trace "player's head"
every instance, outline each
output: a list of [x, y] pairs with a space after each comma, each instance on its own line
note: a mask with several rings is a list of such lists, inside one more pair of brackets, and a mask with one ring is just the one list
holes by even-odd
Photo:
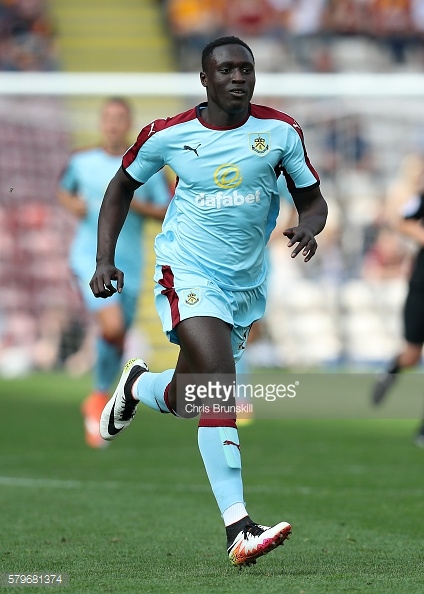
[[208, 103], [229, 114], [243, 114], [247, 109], [253, 94], [255, 83], [255, 67], [253, 53], [247, 44], [237, 37], [230, 36], [219, 38], [207, 44], [202, 53], [202, 66], [203, 70], [200, 74], [201, 83], [207, 90]]
[[132, 126], [132, 111], [129, 103], [125, 99], [118, 97], [113, 97], [106, 100], [103, 105], [101, 110], [100, 127], [105, 147], [109, 151], [119, 153], [127, 148], [127, 138]]

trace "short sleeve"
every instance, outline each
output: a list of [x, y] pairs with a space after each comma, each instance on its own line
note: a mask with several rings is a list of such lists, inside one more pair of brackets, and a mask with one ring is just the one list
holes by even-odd
[[288, 189], [292, 193], [319, 184], [319, 177], [317, 173], [310, 163], [301, 134], [301, 130], [297, 131], [293, 126], [288, 126], [286, 149], [281, 162], [282, 170], [286, 180]]
[[140, 132], [135, 143], [131, 146], [125, 154], [122, 161], [122, 167], [125, 172], [138, 182], [145, 184], [147, 180], [164, 166], [164, 158], [161, 143], [161, 134], [155, 131], [155, 121], [143, 128]]

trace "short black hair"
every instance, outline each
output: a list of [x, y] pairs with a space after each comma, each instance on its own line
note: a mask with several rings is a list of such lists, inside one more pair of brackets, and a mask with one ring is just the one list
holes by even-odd
[[205, 71], [207, 61], [209, 61], [215, 48], [225, 45], [229, 45], [233, 44], [236, 45], [240, 45], [247, 49], [251, 55], [254, 63], [254, 57], [253, 53], [251, 49], [244, 41], [239, 38], [235, 36], [225, 36], [216, 39], [208, 43], [204, 48], [202, 52], [202, 70]]

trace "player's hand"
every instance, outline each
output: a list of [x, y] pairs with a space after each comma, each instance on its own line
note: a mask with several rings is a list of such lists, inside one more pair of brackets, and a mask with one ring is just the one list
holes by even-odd
[[289, 238], [288, 247], [291, 247], [298, 243], [290, 255], [294, 259], [301, 251], [304, 258], [304, 262], [308, 262], [314, 255], [318, 246], [315, 237], [311, 231], [305, 228], [299, 226], [286, 229], [283, 233], [283, 235]]
[[70, 203], [72, 210], [73, 214], [78, 218], [81, 219], [85, 218], [85, 217], [87, 213], [87, 204], [85, 200], [83, 198], [79, 196], [75, 196]]
[[[107, 298], [112, 296], [116, 292], [121, 293], [124, 285], [124, 273], [113, 265], [111, 264], [99, 264], [89, 284], [92, 291], [95, 297]], [[112, 282], [112, 281], [116, 281], [116, 289]]]

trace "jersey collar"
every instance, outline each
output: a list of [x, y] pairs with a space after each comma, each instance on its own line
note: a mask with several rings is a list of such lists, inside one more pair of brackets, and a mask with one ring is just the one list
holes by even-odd
[[246, 123], [249, 118], [251, 114], [251, 104], [249, 103], [248, 113], [246, 118], [242, 122], [238, 124], [233, 126], [223, 127], [219, 127], [208, 124], [202, 119], [200, 115], [201, 109], [207, 107], [207, 102], [203, 102], [195, 107], [196, 112], [196, 116], [201, 125], [206, 128], [214, 130], [229, 130], [236, 129], [242, 126]]

